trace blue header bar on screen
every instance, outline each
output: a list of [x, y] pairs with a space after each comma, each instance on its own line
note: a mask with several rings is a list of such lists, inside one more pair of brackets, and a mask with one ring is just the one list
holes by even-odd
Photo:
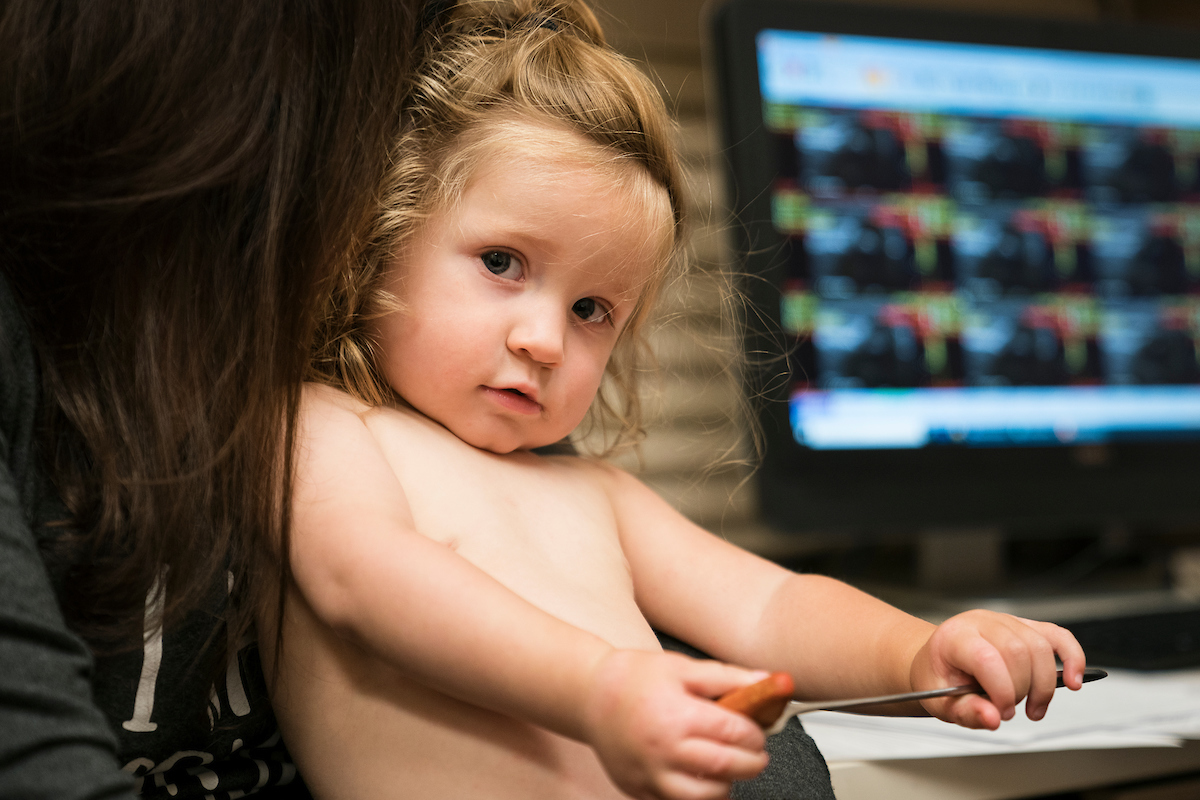
[[764, 30], [758, 34], [760, 81], [765, 101], [825, 107], [886, 109], [995, 117], [1031, 117], [1079, 122], [1200, 128], [1200, 62], [1187, 59], [1091, 53], [1003, 46], [962, 44], [774, 30]]

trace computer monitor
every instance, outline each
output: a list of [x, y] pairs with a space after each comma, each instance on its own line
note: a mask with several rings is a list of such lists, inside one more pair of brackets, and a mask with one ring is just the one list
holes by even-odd
[[733, 0], [711, 12], [710, 66], [729, 177], [733, 232], [751, 312], [747, 314], [748, 386], [761, 402], [765, 452], [758, 478], [763, 516], [784, 530], [911, 529], [993, 526], [1050, 528], [1114, 522], [1196, 524], [1200, 514], [1200, 36], [1173, 30], [1002, 17], [806, 0]]

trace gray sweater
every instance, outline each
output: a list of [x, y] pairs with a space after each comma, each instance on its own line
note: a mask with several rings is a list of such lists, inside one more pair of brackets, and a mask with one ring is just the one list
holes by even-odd
[[209, 606], [164, 633], [151, 630], [145, 648], [94, 660], [86, 644], [66, 627], [53, 588], [62, 574], [51, 575], [39, 549], [39, 537], [48, 535], [44, 522], [65, 512], [39, 464], [33, 435], [38, 411], [38, 372], [27, 329], [6, 281], [0, 276], [0, 800], [131, 800], [139, 790], [143, 797], [226, 800], [263, 790], [262, 798], [283, 796], [271, 787], [292, 784], [286, 795], [307, 797], [280, 742], [255, 646], [247, 645], [214, 686], [210, 670], [196, 668], [204, 644], [225, 609], [225, 587], [215, 587]]
[[0, 798], [72, 800], [76, 798], [133, 798], [131, 777], [117, 770], [115, 738], [93, 700], [90, 682], [92, 662], [85, 644], [66, 628], [31, 526], [48, 487], [38, 468], [33, 440], [38, 390], [38, 375], [28, 335], [6, 282], [0, 277]]

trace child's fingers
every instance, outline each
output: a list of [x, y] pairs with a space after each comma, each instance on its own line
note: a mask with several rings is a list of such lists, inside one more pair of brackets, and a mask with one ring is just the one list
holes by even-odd
[[977, 611], [964, 613], [942, 624], [931, 639], [932, 674], [926, 673], [923, 680], [954, 681], [961, 675], [974, 677], [988, 697], [968, 696], [950, 701], [927, 703], [927, 707], [940, 717], [968, 727], [996, 728], [1000, 721], [1015, 717], [1017, 703], [1025, 699], [1027, 717], [1036, 721], [1044, 716], [1056, 689], [1056, 655], [1063, 663], [1064, 684], [1072, 688], [1080, 688], [1085, 661], [1082, 649], [1071, 633], [1055, 625], [990, 612]]
[[[955, 681], [972, 677], [989, 697], [980, 700], [994, 706], [1001, 720], [1011, 719], [1016, 714], [1016, 705], [1029, 691], [1031, 673], [1029, 643], [1025, 638], [1032, 632], [1014, 618], [989, 612], [968, 612], [943, 623], [930, 643], [936, 642], [935, 651], [950, 672], [940, 668], [935, 671], [941, 681]], [[971, 726], [993, 727], [993, 718], [971, 700], [966, 703], [948, 703], [941, 708], [957, 711], [950, 718], [961, 724], [968, 724], [960, 715], [971, 717]]]
[[[994, 706], [1003, 720], [1011, 719], [1015, 712], [1016, 703], [1027, 687], [1014, 685], [1011, 660], [1020, 658], [1018, 648], [1013, 641], [1016, 637], [1000, 636], [1002, 642], [996, 642], [989, 639], [980, 639], [964, 646], [969, 650], [952, 660], [952, 664], [975, 678], [988, 696], [987, 702]], [[1028, 676], [1027, 666], [1023, 673]]]
[[1073, 690], [1077, 690], [1083, 686], [1083, 672], [1086, 665], [1086, 657], [1083, 649], [1072, 633], [1068, 630], [1052, 623], [1023, 619], [1020, 620], [1041, 634], [1050, 644], [1054, 652], [1062, 663], [1064, 685]]
[[1064, 630], [1053, 625], [1018, 618], [1014, 618], [1015, 623], [1020, 626], [1028, 645], [1030, 656], [1030, 685], [1026, 700], [1026, 716], [1032, 720], [1039, 720], [1043, 718], [1057, 688], [1057, 667], [1055, 656], [1059, 646], [1069, 649], [1069, 644], [1074, 638]]
[[765, 744], [765, 735], [762, 728], [750, 717], [718, 706], [714, 703], [706, 703], [705, 707], [698, 709], [687, 727], [690, 736], [713, 741], [720, 744], [733, 746], [750, 751], [761, 751]]
[[715, 741], [702, 738], [692, 738], [680, 744], [673, 767], [681, 772], [706, 778], [727, 781], [751, 779], [759, 774], [767, 765], [768, 756], [762, 749], [750, 750], [723, 744]]
[[681, 772], [672, 772], [664, 776], [659, 783], [657, 790], [659, 796], [673, 800], [728, 800], [730, 789], [730, 783]]
[[[692, 735], [707, 738], [749, 749], [762, 749], [764, 740], [761, 729], [757, 723], [749, 717], [722, 707], [714, 703], [705, 702], [695, 710], [695, 715], [688, 726]], [[769, 676], [765, 672], [747, 670], [713, 661], [692, 661], [681, 677], [686, 689], [699, 697], [712, 698], [725, 695], [734, 690], [749, 686]]]
[[1032, 639], [1030, 643], [1030, 668], [1029, 689], [1026, 699], [1026, 717], [1035, 721], [1043, 718], [1056, 689], [1057, 683], [1057, 668], [1053, 648], [1048, 640], [1035, 631], [1031, 631]]
[[995, 705], [979, 695], [966, 695], [948, 700], [946, 713], [938, 716], [967, 728], [994, 730], [998, 728], [1001, 722], [1000, 712]]
[[715, 698], [737, 689], [751, 685], [768, 677], [768, 673], [760, 670], [750, 670], [711, 660], [689, 660], [681, 676], [684, 686], [691, 692], [702, 697]]
[[1060, 629], [1070, 640], [1069, 645], [1065, 643], [1061, 646], [1056, 645], [1055, 650], [1063, 666], [1064, 685], [1071, 690], [1076, 691], [1083, 687], [1083, 676], [1086, 665], [1086, 657], [1082, 648], [1072, 634], [1064, 629]]
[[1044, 717], [1057, 687], [1057, 673], [1056, 654], [1063, 662], [1064, 684], [1072, 688], [1079, 688], [1082, 684], [1082, 672], [1084, 664], [1083, 652], [1072, 634], [1056, 625], [1028, 620], [1018, 620], [1028, 628], [1034, 640], [1030, 647], [1035, 656], [1032, 683], [1026, 703], [1026, 714], [1032, 720], [1039, 720]]

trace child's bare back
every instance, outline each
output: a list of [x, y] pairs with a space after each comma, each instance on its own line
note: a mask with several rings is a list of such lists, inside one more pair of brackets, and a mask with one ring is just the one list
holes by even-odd
[[[338, 423], [336, 417], [357, 417], [388, 463], [402, 488], [415, 530], [453, 550], [528, 601], [559, 618], [623, 648], [659, 650], [658, 642], [634, 601], [631, 575], [620, 545], [603, 466], [571, 456], [541, 456], [524, 451], [499, 455], [470, 447], [440, 425], [407, 408], [371, 408], [332, 388], [308, 386], [301, 419], [311, 429]], [[483, 785], [489, 798], [623, 798], [607, 777], [590, 747], [522, 722], [452, 698], [413, 680], [357, 645], [332, 633], [302, 602], [290, 603], [283, 636], [290, 642], [274, 687], [277, 711], [286, 730], [306, 732], [289, 738], [289, 748], [306, 769], [315, 795], [322, 798], [465, 797]], [[322, 763], [337, 764], [338, 783], [319, 786]], [[320, 447], [320, 435], [307, 438], [310, 446]]]

